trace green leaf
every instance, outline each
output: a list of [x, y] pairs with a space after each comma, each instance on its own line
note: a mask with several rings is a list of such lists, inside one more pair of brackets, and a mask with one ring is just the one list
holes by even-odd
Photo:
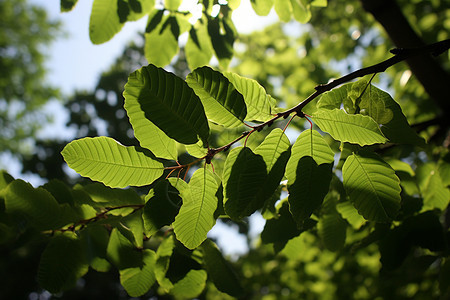
[[274, 111], [276, 105], [276, 101], [271, 96], [267, 94], [264, 88], [256, 81], [252, 79], [242, 77], [235, 73], [230, 72], [226, 72], [223, 74], [243, 96], [247, 109], [247, 115], [244, 120], [255, 121], [260, 121], [265, 122], [273, 117]]
[[227, 294], [234, 297], [240, 297], [244, 292], [239, 280], [236, 274], [228, 262], [224, 258], [215, 243], [208, 239], [202, 243], [201, 248], [203, 254], [203, 258], [209, 278], [211, 279], [218, 290]]
[[274, 4], [274, 0], [251, 0], [251, 4], [253, 8], [256, 13], [257, 14], [261, 16], [265, 16], [269, 14], [270, 11]]
[[354, 83], [349, 83], [341, 86], [330, 91], [323, 93], [317, 103], [317, 108], [318, 110], [325, 109], [331, 110], [335, 109], [339, 109], [343, 103], [344, 103], [347, 98], [353, 84]]
[[101, 44], [108, 41], [117, 33], [122, 29], [124, 23], [120, 23], [118, 12], [118, 1], [102, 0], [94, 0], [91, 13], [89, 27], [89, 33], [90, 39], [93, 44]]
[[115, 228], [111, 231], [109, 242], [107, 248], [107, 254], [108, 260], [120, 270], [131, 268], [142, 267], [142, 258], [141, 254], [125, 236], [121, 234], [117, 228]]
[[110, 269], [111, 265], [106, 259], [106, 251], [109, 239], [109, 233], [105, 227], [100, 225], [90, 225], [80, 232], [81, 237], [80, 237], [86, 256], [87, 261], [91, 267], [95, 270], [99, 272], [106, 272]]
[[28, 183], [18, 179], [10, 183], [7, 188], [5, 194], [5, 207], [7, 213], [23, 216], [32, 223], [31, 224], [39, 230], [47, 230], [58, 229], [58, 227], [66, 224], [60, 224], [60, 216], [61, 210], [56, 200], [48, 191], [43, 188], [34, 188]]
[[206, 286], [207, 272], [204, 270], [190, 270], [184, 278], [175, 283], [173, 287], [169, 293], [177, 298], [190, 299], [197, 298]]
[[332, 175], [332, 164], [334, 161], [334, 153], [321, 135], [316, 130], [304, 130], [297, 139], [291, 150], [291, 155], [286, 167], [286, 177], [288, 180], [289, 201], [290, 211], [298, 225], [301, 226], [306, 219], [320, 206], [328, 190]]
[[213, 50], [210, 38], [209, 38], [206, 25], [206, 22], [196, 22], [189, 32], [189, 37], [184, 49], [186, 54], [186, 59], [191, 70], [201, 66], [208, 65], [211, 59], [213, 54]]
[[129, 296], [134, 297], [139, 297], [145, 294], [151, 287], [156, 281], [154, 268], [156, 261], [156, 255], [154, 251], [145, 248], [142, 252], [142, 267], [128, 268], [120, 270], [120, 282], [127, 292]]
[[[299, 226], [303, 225], [303, 222], [308, 219], [313, 212], [322, 204], [324, 198], [328, 191], [332, 176], [332, 164], [324, 164], [318, 165], [311, 156], [305, 156], [298, 160], [295, 177], [295, 181], [293, 181], [288, 178], [289, 203], [290, 211]], [[288, 173], [292, 174], [291, 169]]]
[[226, 77], [219, 72], [212, 69], [209, 67], [206, 66], [196, 69], [186, 77], [186, 82], [194, 91], [201, 100], [203, 105], [205, 108], [208, 119], [218, 124], [228, 127], [236, 127], [242, 125], [242, 122], [246, 116], [247, 110], [243, 97], [235, 88]]
[[85, 274], [88, 270], [88, 266], [82, 246], [80, 241], [73, 232], [65, 232], [65, 233], [54, 236], [50, 241], [42, 254], [39, 264], [37, 279], [41, 287], [53, 293], [57, 293], [71, 288], [75, 286], [77, 280]]
[[183, 203], [173, 225], [174, 231], [178, 240], [184, 244], [188, 249], [193, 249], [199, 246], [206, 238], [208, 232], [215, 225], [214, 212], [216, 210], [218, 201], [215, 195], [219, 187], [212, 173], [205, 168], [201, 168], [195, 172], [190, 180], [188, 188], [180, 190], [181, 196]]
[[63, 12], [68, 12], [72, 10], [75, 6], [76, 5], [78, 0], [61, 0], [60, 3], [60, 11]]
[[290, 0], [275, 0], [274, 7], [277, 14], [279, 18], [282, 22], [288, 22], [291, 20], [292, 10], [292, 6]]
[[[143, 201], [139, 195], [134, 190], [130, 189], [125, 189], [109, 188], [100, 183], [94, 183], [83, 186], [82, 190], [87, 193], [93, 202], [93, 206], [104, 208], [105, 207], [115, 207], [127, 205], [142, 205]], [[109, 212], [110, 215], [125, 216], [134, 211], [135, 207], [127, 207], [120, 209], [116, 209]]]
[[394, 171], [391, 167], [374, 153], [360, 153], [349, 156], [345, 162], [342, 169], [344, 187], [355, 207], [362, 216], [369, 221], [384, 222], [388, 222], [396, 216], [400, 206], [401, 199], [400, 194], [401, 190], [399, 180]]
[[176, 11], [180, 5], [181, 4], [181, 0], [166, 0], [164, 1], [165, 7], [166, 9]]
[[251, 214], [263, 206], [265, 199], [257, 197], [259, 191], [262, 189], [267, 177], [267, 169], [262, 156], [254, 154], [248, 147], [238, 147], [231, 150], [226, 160], [223, 173], [224, 197], [224, 203], [225, 211], [232, 219], [240, 219]]
[[7, 186], [8, 186], [8, 184], [15, 180], [14, 179], [14, 178], [4, 170], [0, 170], [0, 199], [4, 198]]
[[[158, 9], [154, 9], [149, 15], [147, 29], [145, 35], [145, 44], [144, 48], [145, 56], [149, 62], [157, 66], [163, 67], [169, 65], [174, 56], [177, 54], [179, 49], [178, 44], [178, 36], [175, 36], [173, 30], [175, 25], [171, 25], [169, 19], [169, 15], [161, 15], [162, 13]], [[154, 26], [154, 30], [149, 31], [153, 25]], [[161, 18], [159, 22], [157, 22], [160, 14]]]
[[336, 209], [342, 217], [344, 219], [356, 230], [358, 230], [366, 221], [358, 212], [355, 208], [351, 203], [350, 201], [344, 201], [346, 202], [341, 202], [336, 205]]
[[146, 202], [142, 216], [144, 223], [145, 233], [147, 237], [152, 235], [165, 225], [170, 225], [175, 220], [175, 216], [178, 214], [182, 199], [180, 198], [179, 193], [168, 181], [164, 180], [159, 182], [149, 193], [146, 197]]
[[208, 152], [208, 149], [204, 147], [203, 148], [203, 143], [200, 141], [199, 141], [195, 144], [185, 145], [186, 151], [192, 156], [199, 158], [205, 157]]
[[440, 176], [436, 164], [429, 162], [431, 163], [422, 164], [417, 168], [416, 172], [417, 182], [419, 186], [423, 199], [423, 206], [422, 210], [431, 210], [436, 208], [443, 211], [448, 206], [450, 199], [450, 190], [444, 185]]
[[333, 110], [318, 110], [312, 117], [313, 120], [321, 130], [327, 132], [335, 139], [342, 142], [347, 142], [357, 144], [361, 146], [374, 144], [377, 143], [384, 143], [388, 140], [383, 135], [377, 123], [371, 117], [360, 115], [350, 115], [339, 109], [335, 109]]
[[209, 36], [210, 36], [212, 45], [216, 55], [222, 68], [226, 69], [234, 53], [233, 46], [235, 38], [235, 29], [233, 24], [231, 20], [226, 19], [216, 17], [218, 18], [208, 18], [207, 28]]
[[266, 170], [268, 175], [262, 189], [258, 193], [257, 197], [268, 201], [272, 196], [279, 186], [285, 172], [285, 168], [290, 155], [289, 147], [290, 149], [290, 144], [289, 140], [282, 130], [278, 128], [276, 128], [269, 133], [261, 144], [255, 149], [254, 153], [257, 155], [261, 155], [266, 165]]
[[133, 213], [126, 216], [122, 218], [118, 227], [117, 226], [118, 230], [122, 232], [126, 236], [131, 236], [130, 240], [136, 248], [142, 249], [144, 245], [143, 246], [144, 230], [143, 219], [142, 214], [143, 216], [142, 210], [138, 210]]
[[163, 165], [134, 147], [126, 147], [107, 137], [98, 137], [94, 138], [85, 138], [70, 142], [63, 150], [62, 155], [69, 166], [81, 175], [96, 181], [101, 181], [106, 185], [112, 187], [141, 186], [150, 184], [163, 174]]
[[336, 251], [340, 249], [344, 246], [346, 237], [346, 230], [347, 224], [341, 217], [337, 211], [336, 206], [337, 198], [334, 193], [329, 193], [325, 199], [323, 205], [322, 214], [317, 225], [319, 235], [326, 249], [332, 251]]
[[155, 271], [156, 279], [159, 285], [168, 293], [173, 287], [172, 281], [165, 276], [169, 268], [170, 261], [175, 245], [173, 235], [170, 235], [162, 241], [160, 245], [157, 250], [157, 258], [155, 267]]
[[296, 20], [301, 23], [307, 23], [311, 18], [310, 4], [308, 4], [306, 0], [291, 0], [292, 9], [295, 20]]
[[177, 160], [178, 153], [177, 152], [177, 145], [176, 141], [170, 138], [160, 129], [145, 117], [145, 111], [141, 108], [141, 104], [139, 100], [143, 89], [145, 88], [145, 80], [133, 73], [129, 77], [123, 93], [125, 100], [124, 106], [134, 131], [135, 136], [139, 141], [141, 146], [150, 150], [156, 157], [174, 160]]
[[133, 82], [127, 87], [137, 86], [140, 91], [137, 99], [144, 113], [146, 118], [156, 125], [170, 137], [184, 144], [193, 144], [197, 142], [199, 136], [205, 145], [209, 135], [209, 127], [202, 103], [198, 97], [186, 82], [176, 76], [175, 75], [153, 65], [149, 65], [132, 73], [129, 78]]
[[329, 1], [325, 0], [314, 0], [311, 2], [311, 6], [322, 7], [327, 7], [327, 2]]

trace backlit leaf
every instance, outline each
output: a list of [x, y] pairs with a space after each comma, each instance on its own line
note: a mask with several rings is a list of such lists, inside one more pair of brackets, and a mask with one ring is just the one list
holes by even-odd
[[355, 208], [351, 203], [350, 201], [344, 201], [346, 202], [341, 202], [336, 205], [336, 210], [339, 212], [343, 219], [344, 219], [356, 230], [360, 228], [366, 221], [358, 212]]
[[73, 141], [63, 149], [62, 154], [67, 164], [81, 175], [103, 183], [108, 186], [112, 187], [141, 186], [150, 184], [162, 175], [163, 171], [163, 165], [149, 156], [139, 151], [134, 147], [126, 147], [107, 137], [98, 137], [94, 138], [85, 138]]
[[243, 96], [247, 109], [247, 115], [244, 120], [255, 121], [266, 121], [273, 117], [274, 111], [276, 105], [276, 101], [271, 96], [267, 94], [264, 88], [256, 81], [252, 79], [239, 76], [238, 74], [230, 72], [225, 72], [224, 75], [234, 86]]
[[91, 13], [89, 27], [89, 33], [90, 39], [93, 44], [101, 44], [108, 41], [117, 33], [121, 30], [124, 24], [120, 22], [118, 12], [118, 1], [102, 0], [94, 0]]
[[444, 185], [440, 176], [436, 165], [430, 162], [419, 166], [416, 171], [417, 182], [419, 186], [421, 194], [423, 198], [423, 210], [429, 210], [437, 208], [437, 209], [444, 210], [448, 206], [450, 199], [450, 190]]
[[109, 239], [109, 233], [105, 227], [97, 225], [90, 225], [80, 232], [80, 236], [81, 242], [84, 247], [84, 252], [86, 253], [86, 257], [87, 261], [91, 267], [95, 270], [99, 272], [105, 272], [109, 270], [111, 266], [109, 262], [106, 259], [106, 251]]
[[137, 250], [129, 240], [116, 228], [111, 231], [109, 242], [107, 248], [107, 254], [108, 260], [120, 270], [130, 268], [142, 267], [142, 257], [141, 252], [137, 251]]
[[213, 50], [210, 38], [209, 38], [206, 26], [206, 22], [197, 22], [192, 28], [189, 33], [189, 37], [185, 47], [186, 59], [191, 70], [209, 64], [213, 54]]
[[257, 14], [261, 16], [265, 16], [269, 14], [270, 11], [273, 6], [274, 2], [274, 0], [251, 0], [251, 4], [253, 8], [256, 13]]
[[204, 270], [190, 270], [185, 277], [180, 280], [174, 284], [173, 288], [171, 289], [170, 294], [178, 298], [193, 299], [200, 295], [204, 288], [205, 288], [207, 276], [207, 272]]
[[188, 249], [193, 249], [199, 246], [206, 238], [208, 232], [215, 225], [214, 212], [216, 210], [218, 201], [216, 195], [218, 185], [212, 173], [208, 170], [204, 168], [200, 168], [193, 175], [190, 181], [187, 189], [180, 190], [181, 198], [183, 199], [183, 203], [178, 214], [175, 219], [173, 226], [177, 239], [185, 245]]
[[262, 157], [253, 153], [248, 147], [238, 147], [231, 150], [226, 160], [222, 177], [224, 188], [224, 203], [225, 211], [232, 219], [239, 219], [243, 217], [248, 216], [263, 206], [264, 199], [257, 197], [258, 193], [266, 181], [267, 175], [266, 166]]
[[295, 20], [296, 20], [301, 23], [307, 23], [311, 18], [310, 4], [308, 4], [307, 0], [291, 0], [292, 9]]
[[24, 181], [17, 179], [10, 183], [6, 189], [5, 194], [5, 204], [6, 212], [22, 216], [31, 222], [31, 224], [39, 230], [45, 230], [58, 229], [58, 227], [66, 224], [60, 224], [61, 211], [60, 207], [54, 197], [46, 190], [40, 187], [35, 189], [32, 185]]
[[123, 95], [125, 99], [124, 107], [126, 111], [134, 131], [134, 135], [139, 141], [141, 146], [148, 149], [157, 157], [168, 159], [177, 160], [177, 146], [176, 141], [170, 138], [160, 129], [145, 117], [145, 113], [139, 101], [139, 97], [144, 87], [145, 81], [138, 76], [130, 75], [124, 90]]
[[225, 260], [215, 243], [208, 239], [202, 243], [201, 248], [203, 255], [203, 259], [208, 273], [208, 277], [212, 280], [219, 291], [226, 293], [231, 296], [235, 297], [239, 297], [243, 293], [243, 289], [240, 283], [239, 279], [229, 263]]
[[247, 110], [243, 97], [235, 88], [226, 77], [219, 72], [212, 69], [210, 67], [204, 66], [205, 67], [198, 68], [188, 75], [186, 79], [187, 84], [192, 88], [201, 100], [203, 105], [205, 108], [208, 119], [218, 124], [228, 127], [236, 127], [242, 125], [242, 122], [246, 116]]
[[275, 10], [278, 16], [282, 22], [289, 22], [291, 19], [292, 10], [292, 6], [290, 0], [275, 0], [274, 7]]
[[38, 272], [37, 279], [41, 287], [53, 293], [57, 293], [74, 287], [78, 279], [84, 275], [88, 270], [88, 264], [80, 241], [73, 232], [66, 232], [62, 234], [58, 234], [51, 239], [41, 256]]
[[120, 270], [120, 282], [127, 292], [131, 297], [139, 297], [145, 294], [151, 287], [156, 281], [154, 269], [155, 264], [156, 260], [156, 255], [154, 251], [145, 248], [142, 252], [142, 267], [129, 268]]
[[208, 33], [211, 39], [211, 42], [216, 55], [222, 68], [226, 69], [234, 53], [233, 46], [236, 34], [234, 26], [231, 20], [223, 18], [215, 17], [217, 18], [209, 18], [207, 23]]
[[206, 145], [209, 134], [209, 128], [203, 106], [199, 98], [189, 86], [184, 81], [173, 74], [166, 71], [153, 65], [149, 65], [136, 71], [129, 76], [129, 84], [126, 88], [130, 88], [135, 85], [141, 90], [137, 99], [144, 113], [146, 118], [156, 125], [170, 137], [184, 144], [193, 144], [197, 142], [199, 136]]
[[349, 156], [345, 162], [342, 169], [343, 181], [345, 189], [353, 204], [360, 214], [367, 220], [379, 222], [387, 222], [396, 216], [399, 209], [401, 199], [400, 194], [401, 190], [399, 180], [394, 171], [391, 167], [374, 153], [360, 153]]
[[377, 143], [384, 143], [388, 140], [382, 134], [378, 125], [373, 119], [367, 116], [359, 115], [353, 115], [345, 113], [343, 110], [337, 109], [332, 110], [318, 110], [312, 117], [313, 120], [320, 129], [330, 134], [335, 139], [342, 142], [347, 142], [361, 145], [361, 146], [374, 144]]

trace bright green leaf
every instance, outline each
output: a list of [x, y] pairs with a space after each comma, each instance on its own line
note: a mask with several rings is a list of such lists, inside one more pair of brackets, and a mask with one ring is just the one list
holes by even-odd
[[193, 249], [199, 246], [206, 238], [208, 232], [215, 225], [214, 212], [216, 210], [218, 201], [215, 195], [218, 189], [218, 185], [212, 173], [205, 168], [201, 168], [195, 172], [190, 180], [188, 188], [180, 190], [181, 198], [183, 199], [183, 203], [178, 214], [175, 219], [173, 226], [177, 239], [185, 245], [188, 249]]
[[6, 212], [19, 215], [24, 217], [31, 222], [31, 224], [39, 230], [45, 230], [58, 229], [58, 227], [66, 224], [60, 224], [60, 216], [61, 210], [56, 200], [48, 191], [43, 188], [33, 188], [32, 185], [24, 181], [18, 179], [10, 183], [7, 188], [5, 194], [5, 202]]
[[139, 101], [142, 91], [145, 87], [145, 80], [138, 76], [134, 76], [133, 73], [129, 77], [123, 93], [125, 100], [124, 106], [134, 131], [135, 136], [139, 141], [141, 146], [148, 149], [157, 157], [174, 160], [177, 160], [177, 146], [176, 141], [170, 138], [160, 129], [145, 117], [145, 111], [141, 108], [141, 104]]
[[213, 54], [213, 50], [210, 38], [209, 38], [206, 26], [206, 22], [197, 22], [191, 29], [189, 33], [189, 37], [187, 42], [185, 46], [186, 59], [191, 70], [209, 64]]
[[209, 67], [206, 66], [196, 69], [186, 77], [186, 82], [194, 91], [201, 100], [203, 105], [205, 108], [208, 119], [218, 124], [228, 127], [236, 127], [242, 125], [242, 122], [246, 116], [247, 110], [243, 97], [235, 88], [226, 77], [219, 72], [212, 69]]
[[310, 4], [309, 3], [308, 5], [306, 0], [291, 0], [292, 9], [295, 20], [296, 20], [301, 23], [307, 23], [311, 18]]
[[163, 67], [169, 64], [173, 58], [178, 52], [179, 49], [178, 44], [178, 36], [174, 36], [174, 30], [176, 33], [176, 27], [175, 23], [169, 23], [169, 16], [162, 16], [162, 18], [159, 22], [155, 22], [155, 25], [151, 24], [152, 20], [158, 20], [152, 17], [160, 15], [160, 10], [154, 9], [149, 15], [147, 29], [152, 26], [155, 26], [154, 30], [145, 33], [145, 44], [144, 48], [145, 56], [149, 62], [159, 67]]
[[150, 184], [162, 175], [163, 171], [163, 165], [144, 153], [139, 151], [134, 147], [126, 147], [107, 137], [98, 137], [94, 138], [85, 138], [70, 142], [63, 150], [62, 154], [67, 164], [81, 175], [103, 183], [108, 186], [112, 187], [141, 186]]
[[423, 199], [423, 210], [429, 210], [437, 208], [437, 209], [444, 210], [448, 206], [450, 199], [450, 190], [444, 185], [440, 176], [437, 168], [435, 164], [430, 162], [419, 166], [416, 171], [417, 180]]
[[189, 86], [184, 81], [173, 74], [166, 71], [153, 65], [149, 65], [136, 71], [129, 76], [129, 81], [133, 82], [127, 87], [137, 86], [140, 90], [138, 101], [145, 114], [145, 117], [156, 125], [170, 137], [184, 144], [193, 144], [197, 142], [199, 136], [206, 145], [209, 134], [209, 128], [203, 106], [199, 98]]
[[101, 44], [108, 41], [117, 33], [121, 30], [124, 24], [120, 22], [118, 12], [118, 1], [102, 0], [94, 0], [91, 13], [89, 27], [89, 33], [90, 39], [93, 44]]
[[361, 145], [361, 146], [374, 144], [377, 143], [384, 143], [388, 140], [383, 135], [377, 123], [371, 117], [360, 115], [350, 115], [339, 109], [335, 109], [333, 110], [318, 110], [312, 117], [313, 120], [321, 130], [327, 132], [335, 139], [342, 142], [347, 142]]
[[181, 0], [165, 0], [164, 3], [166, 9], [176, 11], [180, 5], [181, 4]]
[[327, 7], [327, 2], [329, 1], [325, 0], [314, 0], [311, 2], [311, 6], [322, 7]]
[[341, 202], [336, 205], [336, 210], [339, 212], [343, 219], [345, 219], [354, 229], [358, 230], [366, 221], [358, 212], [353, 205], [348, 201], [344, 201], [346, 202]]
[[172, 281], [165, 276], [169, 268], [170, 261], [175, 245], [173, 235], [170, 235], [162, 241], [160, 245], [157, 250], [157, 258], [155, 267], [155, 271], [156, 279], [158, 283], [166, 292], [170, 291], [173, 287]]
[[400, 206], [401, 199], [400, 194], [401, 190], [399, 180], [394, 171], [391, 167], [374, 153], [362, 153], [349, 156], [345, 162], [342, 169], [344, 187], [355, 207], [362, 216], [369, 221], [384, 222], [388, 222], [396, 216]]
[[262, 207], [265, 199], [257, 197], [259, 191], [262, 189], [267, 177], [267, 169], [262, 156], [254, 154], [248, 147], [238, 147], [231, 150], [226, 160], [223, 173], [224, 199], [225, 212], [233, 219], [239, 219], [243, 217], [248, 216], [258, 209]]
[[274, 110], [276, 105], [276, 101], [271, 96], [267, 94], [264, 88], [256, 81], [252, 79], [239, 76], [238, 74], [230, 72], [225, 72], [223, 75], [228, 78], [228, 79], [234, 86], [243, 96], [247, 109], [247, 115], [244, 120], [255, 121], [260, 121], [264, 122], [268, 120], [274, 116]]
[[200, 295], [204, 288], [205, 288], [207, 276], [207, 272], [204, 270], [190, 270], [184, 278], [175, 283], [173, 287], [169, 293], [177, 298], [187, 299], [191, 299], [195, 298]]
[[265, 16], [269, 14], [270, 11], [273, 6], [274, 2], [274, 0], [251, 0], [251, 4], [253, 8], [256, 13], [257, 14], [261, 16]]
[[51, 239], [41, 256], [37, 277], [37, 279], [41, 287], [53, 293], [57, 293], [74, 287], [78, 279], [88, 272], [88, 264], [80, 241], [73, 232], [66, 232], [62, 234], [58, 234]]
[[142, 267], [128, 268], [120, 270], [120, 282], [127, 292], [129, 296], [134, 297], [139, 297], [145, 294], [151, 287], [156, 281], [154, 268], [156, 261], [156, 255], [154, 251], [145, 248], [142, 252]]
[[274, 7], [276, 12], [278, 16], [282, 22], [288, 22], [291, 20], [292, 10], [292, 4], [291, 4], [290, 0], [275, 0]]
[[202, 243], [201, 248], [203, 255], [203, 259], [208, 273], [208, 277], [211, 279], [218, 290], [227, 294], [234, 297], [238, 297], [243, 294], [243, 289], [240, 283], [239, 279], [229, 263], [225, 260], [215, 243], [208, 239]]

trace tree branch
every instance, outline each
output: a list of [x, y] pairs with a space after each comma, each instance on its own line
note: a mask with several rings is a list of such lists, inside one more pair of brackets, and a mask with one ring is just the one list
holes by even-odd
[[[420, 47], [426, 44], [412, 28], [395, 0], [361, 0], [363, 6], [365, 10], [373, 15], [374, 17], [384, 28], [389, 37], [397, 47]], [[426, 55], [419, 58], [415, 56], [409, 57], [406, 60], [412, 72], [423, 86], [428, 94], [438, 105], [442, 110], [444, 114], [450, 114], [450, 102], [448, 99], [448, 84], [450, 81], [450, 74], [444, 70], [438, 62], [429, 55]]]

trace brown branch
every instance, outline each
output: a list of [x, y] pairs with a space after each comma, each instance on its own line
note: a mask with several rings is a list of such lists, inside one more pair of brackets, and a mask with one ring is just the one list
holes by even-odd
[[437, 56], [450, 49], [450, 39], [416, 48], [395, 48], [390, 51], [394, 56], [379, 63], [365, 68], [360, 69], [336, 79], [326, 84], [321, 84], [315, 87], [315, 92], [294, 107], [283, 112], [277, 114], [271, 119], [253, 127], [253, 130], [244, 132], [236, 139], [224, 146], [217, 148], [208, 149], [207, 153], [204, 157], [200, 158], [189, 164], [164, 168], [168, 170], [187, 168], [198, 162], [204, 160], [209, 164], [214, 156], [218, 153], [229, 149], [234, 144], [255, 131], [260, 131], [266, 127], [270, 127], [275, 121], [281, 118], [287, 119], [293, 112], [300, 117], [305, 117], [305, 116], [302, 110], [308, 104], [322, 94], [329, 91], [338, 86], [353, 80], [364, 76], [383, 72], [390, 67], [398, 63], [413, 57], [422, 56], [430, 54], [434, 56]]

